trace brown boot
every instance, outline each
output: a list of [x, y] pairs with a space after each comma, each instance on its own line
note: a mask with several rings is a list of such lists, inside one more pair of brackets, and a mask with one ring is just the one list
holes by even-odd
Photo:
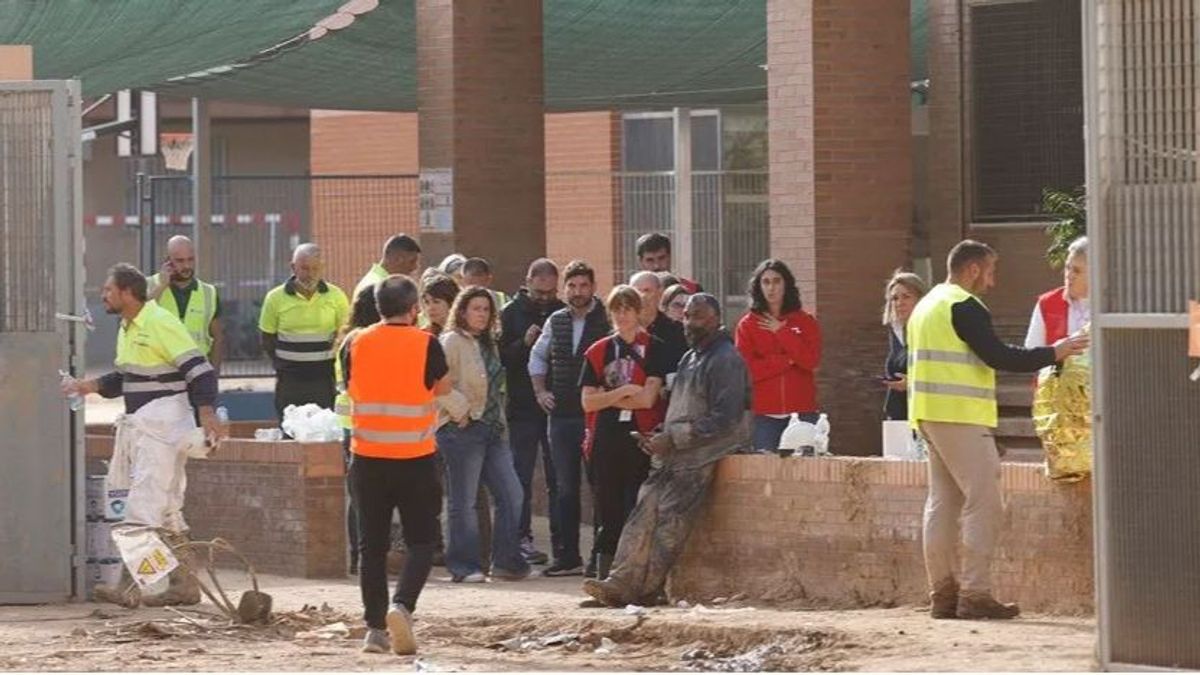
[[122, 563], [121, 577], [115, 585], [103, 584], [97, 584], [93, 590], [93, 601], [112, 603], [130, 609], [138, 607], [141, 602], [140, 590], [137, 586], [127, 568]]
[[930, 614], [933, 619], [953, 619], [958, 618], [957, 609], [959, 602], [959, 585], [951, 576], [937, 583], [930, 594], [931, 602]]
[[989, 592], [965, 591], [959, 594], [957, 609], [957, 617], [963, 619], [1013, 619], [1020, 615], [1020, 609], [1016, 603], [1001, 603], [994, 599]]
[[182, 564], [171, 571], [168, 578], [169, 584], [167, 590], [157, 595], [148, 595], [142, 598], [142, 604], [147, 607], [153, 607], [187, 605], [195, 605], [201, 602], [201, 593], [198, 582], [195, 578]]
[[604, 605], [610, 607], [625, 607], [629, 602], [623, 588], [615, 581], [611, 579], [604, 580], [586, 579], [583, 584], [583, 591]]

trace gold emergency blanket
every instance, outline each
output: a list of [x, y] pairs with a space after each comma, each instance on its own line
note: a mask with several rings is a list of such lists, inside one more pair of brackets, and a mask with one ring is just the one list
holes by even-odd
[[1047, 477], [1058, 482], [1076, 482], [1090, 475], [1092, 468], [1091, 390], [1089, 354], [1069, 357], [1061, 368], [1049, 367], [1040, 371], [1032, 409], [1032, 415], [1036, 433], [1041, 440], [1045, 451]]

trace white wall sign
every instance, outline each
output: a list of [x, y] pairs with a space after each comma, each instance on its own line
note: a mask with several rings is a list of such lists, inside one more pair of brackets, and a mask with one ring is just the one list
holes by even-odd
[[424, 232], [453, 232], [453, 170], [448, 168], [438, 169], [423, 169], [419, 173], [419, 229]]

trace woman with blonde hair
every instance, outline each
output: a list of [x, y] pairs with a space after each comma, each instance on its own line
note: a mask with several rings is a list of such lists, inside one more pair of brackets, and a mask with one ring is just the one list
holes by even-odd
[[907, 420], [907, 382], [906, 377], [908, 361], [907, 352], [906, 326], [914, 308], [927, 291], [927, 284], [917, 274], [897, 269], [886, 285], [882, 322], [889, 330], [889, 351], [885, 364], [885, 374], [881, 381], [886, 388], [884, 408], [886, 420]]

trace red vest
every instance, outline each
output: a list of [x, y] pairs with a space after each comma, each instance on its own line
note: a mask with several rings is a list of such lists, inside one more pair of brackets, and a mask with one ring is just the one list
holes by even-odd
[[1040, 296], [1038, 300], [1038, 308], [1041, 313], [1045, 327], [1046, 344], [1051, 345], [1069, 335], [1069, 308], [1065, 287], [1059, 287]]

